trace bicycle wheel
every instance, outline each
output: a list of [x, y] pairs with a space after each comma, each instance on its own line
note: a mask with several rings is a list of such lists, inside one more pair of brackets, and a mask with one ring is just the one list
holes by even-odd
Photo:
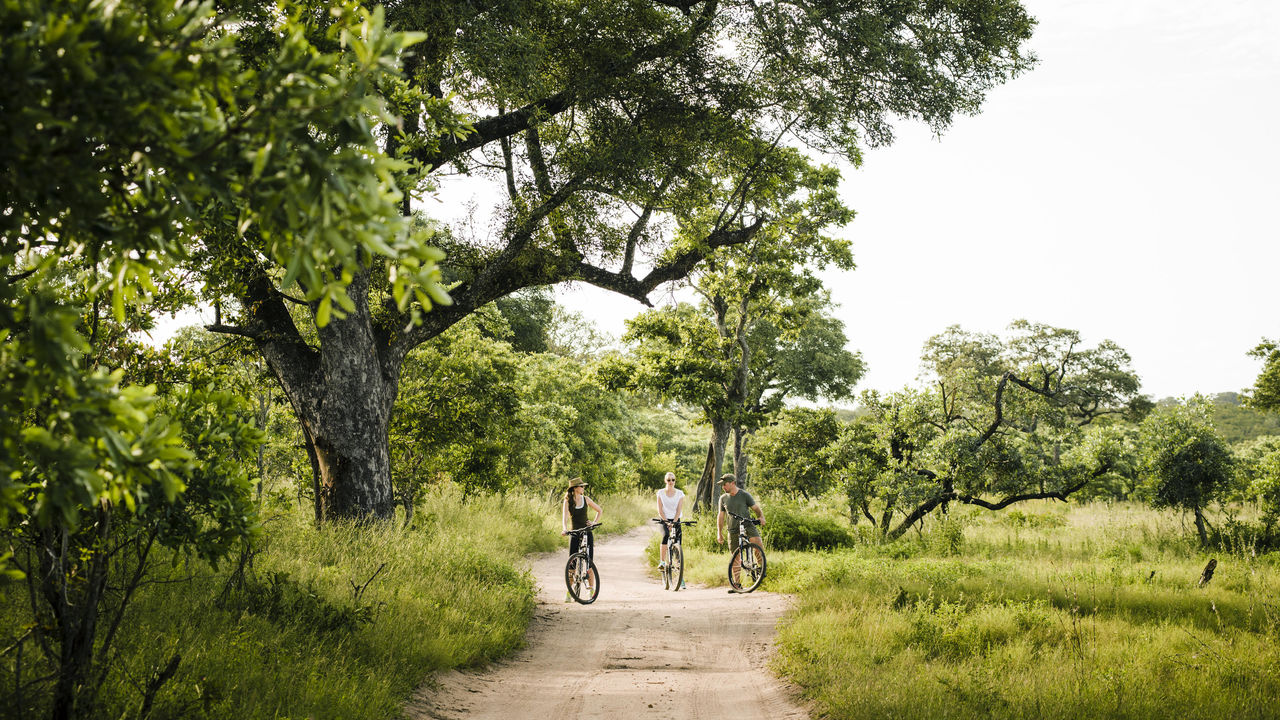
[[584, 553], [575, 553], [570, 559], [566, 567], [566, 584], [571, 597], [580, 604], [590, 604], [598, 597], [600, 586], [599, 574], [593, 561], [588, 561]]
[[[747, 544], [736, 549], [731, 558], [728, 572], [730, 585], [741, 592], [750, 592], [757, 588], [764, 579], [766, 572], [766, 558], [763, 550], [754, 544]], [[734, 566], [740, 562], [741, 567], [738, 575], [735, 579]]]
[[669, 560], [667, 568], [667, 572], [669, 577], [669, 589], [673, 591], [679, 591], [683, 577], [683, 564], [682, 551], [679, 546], [671, 546], [669, 553]]

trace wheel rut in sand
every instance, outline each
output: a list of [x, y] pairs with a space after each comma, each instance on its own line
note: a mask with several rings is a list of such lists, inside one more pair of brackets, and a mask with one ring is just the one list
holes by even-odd
[[485, 669], [449, 672], [424, 685], [405, 711], [414, 720], [523, 720], [553, 720], [586, 719], [621, 720], [632, 717], [754, 720], [801, 720], [810, 717], [791, 689], [766, 669], [777, 622], [787, 607], [787, 596], [760, 591], [745, 595], [727, 594], [725, 588], [690, 587], [679, 592], [663, 591], [660, 580], [648, 574], [642, 551], [654, 530], [641, 527], [622, 536], [596, 541], [595, 560], [602, 580], [600, 596], [593, 605], [563, 604], [565, 552], [536, 556], [530, 565], [538, 586], [538, 602], [524, 647], [510, 658]]

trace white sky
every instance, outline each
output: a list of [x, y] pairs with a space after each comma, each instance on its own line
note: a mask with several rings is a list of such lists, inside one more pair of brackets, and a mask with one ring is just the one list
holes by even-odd
[[[895, 145], [868, 152], [861, 169], [845, 171], [844, 198], [859, 214], [845, 232], [853, 242], [857, 270], [826, 275], [853, 350], [861, 350], [870, 369], [859, 389], [895, 390], [914, 382], [924, 340], [954, 323], [973, 331], [1000, 332], [1016, 317], [1079, 330], [1088, 345], [1108, 337], [1129, 351], [1146, 393], [1157, 398], [1238, 390], [1252, 385], [1260, 364], [1245, 354], [1265, 335], [1280, 336], [1275, 278], [1280, 270], [1280, 239], [1275, 216], [1280, 199], [1280, 4], [1270, 0], [1027, 0], [1023, 3], [1040, 22], [1032, 46], [1041, 60], [1037, 68], [992, 92], [980, 116], [961, 118], [939, 139], [922, 127], [901, 127]], [[634, 301], [581, 285], [557, 292], [560, 302], [592, 319], [605, 331], [620, 336], [625, 319], [644, 309]]]

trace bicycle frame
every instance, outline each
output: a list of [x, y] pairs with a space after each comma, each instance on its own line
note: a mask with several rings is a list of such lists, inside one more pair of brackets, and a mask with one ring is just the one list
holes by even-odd
[[[601, 523], [592, 523], [583, 528], [567, 531], [571, 535], [581, 537], [578, 549], [569, 555], [565, 571], [566, 585], [572, 598], [580, 604], [589, 604], [597, 598], [600, 590], [600, 574], [594, 563], [594, 545], [591, 534], [592, 530]], [[588, 589], [589, 595], [581, 593], [584, 586]]]
[[[759, 521], [730, 512], [728, 514], [738, 519], [738, 542], [729, 562], [728, 573], [730, 585], [739, 592], [751, 592], [761, 584], [767, 571], [767, 559], [763, 549], [763, 542], [758, 546], [751, 541], [746, 529], [748, 523], [759, 525]], [[741, 577], [742, 573], [747, 573], [751, 581], [744, 586]], [[735, 574], [735, 564], [739, 572]], [[758, 557], [754, 551], [758, 551]]]
[[[664, 589], [678, 591], [683, 580], [684, 568], [682, 546], [682, 526], [696, 524], [696, 521], [676, 520], [665, 520], [661, 518], [653, 518], [653, 521], [661, 525], [671, 524], [674, 528], [667, 546], [668, 550], [667, 557], [667, 565], [661, 572], [664, 584]], [[673, 578], [673, 567], [678, 561], [679, 567], [679, 574]]]

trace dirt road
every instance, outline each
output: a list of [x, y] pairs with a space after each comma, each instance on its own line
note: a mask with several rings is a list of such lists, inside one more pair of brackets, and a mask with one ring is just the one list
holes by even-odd
[[531, 566], [539, 587], [538, 603], [525, 648], [506, 661], [482, 671], [449, 673], [424, 686], [407, 711], [409, 718], [439, 720], [523, 720], [667, 718], [719, 720], [723, 718], [785, 720], [809, 718], [790, 690], [765, 669], [776, 622], [786, 608], [786, 596], [758, 591], [749, 595], [728, 594], [725, 587], [711, 588], [694, 587], [675, 593], [662, 590], [661, 581], [647, 574], [642, 551], [653, 530], [643, 528], [596, 544], [596, 563], [602, 578], [600, 597], [590, 606], [563, 603], [565, 552], [536, 557]]

